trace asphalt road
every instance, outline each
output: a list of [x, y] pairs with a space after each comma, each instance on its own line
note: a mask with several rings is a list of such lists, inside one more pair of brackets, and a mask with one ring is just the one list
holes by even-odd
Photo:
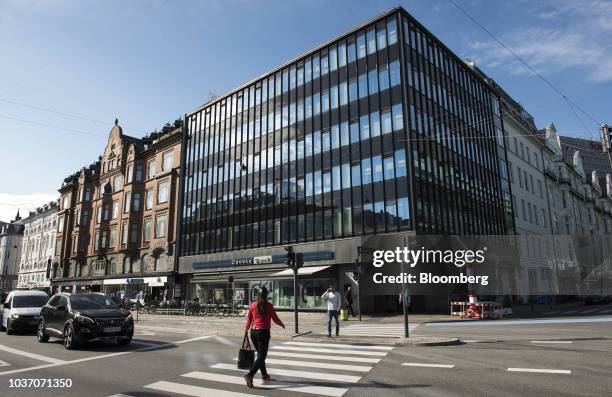
[[[421, 325], [414, 330], [414, 334], [458, 336], [469, 343], [445, 347], [426, 347], [377, 345], [373, 337], [368, 345], [351, 345], [332, 340], [326, 343], [305, 339], [295, 341], [273, 340], [267, 366], [276, 380], [255, 389], [249, 389], [243, 384], [242, 371], [236, 369], [235, 359], [241, 338], [145, 330], [137, 327], [134, 341], [130, 346], [96, 345], [73, 351], [66, 351], [59, 341], [41, 344], [36, 341], [35, 335], [0, 335], [0, 395], [5, 396], [163, 396], [180, 395], [226, 397], [242, 397], [246, 395], [287, 396], [479, 396], [611, 396], [610, 375], [612, 371], [612, 316], [582, 316], [577, 320], [593, 322], [571, 322], [567, 317], [541, 324], [536, 320], [512, 320], [502, 323], [453, 323]], [[13, 388], [21, 379], [71, 379], [71, 388]]]

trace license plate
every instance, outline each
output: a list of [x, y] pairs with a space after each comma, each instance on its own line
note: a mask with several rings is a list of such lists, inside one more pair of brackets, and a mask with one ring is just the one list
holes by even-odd
[[116, 333], [121, 331], [121, 327], [106, 327], [103, 329], [104, 333]]

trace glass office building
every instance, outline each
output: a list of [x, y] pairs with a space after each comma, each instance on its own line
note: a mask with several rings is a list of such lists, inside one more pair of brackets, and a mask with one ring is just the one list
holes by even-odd
[[[304, 280], [322, 279], [320, 289], [329, 281], [344, 284], [344, 271], [355, 265], [357, 248], [371, 235], [434, 234], [504, 234], [511, 231], [511, 207], [498, 98], [484, 81], [404, 10], [397, 7], [308, 52], [221, 97], [208, 102], [187, 116], [187, 132], [184, 143], [182, 212], [180, 221], [179, 272], [187, 275], [188, 290], [209, 301], [214, 286], [231, 275], [238, 281], [253, 278], [282, 281], [287, 275], [277, 273], [284, 266], [282, 246], [292, 245], [305, 254], [306, 266], [315, 265], [322, 269], [303, 276]], [[277, 296], [293, 288], [273, 289]], [[227, 286], [225, 296], [232, 293], [232, 286]]]

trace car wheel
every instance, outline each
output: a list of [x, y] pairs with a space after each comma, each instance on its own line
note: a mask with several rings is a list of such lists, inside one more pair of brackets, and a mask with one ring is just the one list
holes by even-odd
[[13, 329], [12, 331], [11, 323], [10, 318], [8, 321], [7, 319], [6, 334], [9, 335], [13, 334]]
[[69, 350], [76, 348], [78, 343], [77, 342], [76, 338], [72, 324], [69, 324], [65, 327], [64, 332], [64, 336], [63, 343], [65, 348]]
[[44, 321], [42, 319], [39, 323], [37, 331], [37, 338], [40, 343], [44, 343], [48, 342], [49, 338], [45, 331]]

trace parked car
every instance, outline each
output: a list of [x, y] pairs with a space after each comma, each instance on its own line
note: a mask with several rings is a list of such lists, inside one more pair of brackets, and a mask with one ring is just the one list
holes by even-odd
[[608, 295], [590, 295], [585, 297], [584, 296], [584, 300], [585, 304], [590, 305], [600, 304], [604, 304], [608, 303], [612, 301], [612, 297]]
[[62, 338], [65, 349], [73, 349], [85, 343], [100, 341], [106, 342], [115, 341], [122, 345], [126, 345], [131, 342], [134, 331], [134, 322], [130, 312], [121, 308], [111, 297], [101, 293], [87, 293], [77, 294], [61, 293], [56, 295], [42, 308], [38, 324], [37, 337], [39, 342], [43, 343], [48, 341], [50, 337]]
[[41, 309], [49, 299], [47, 294], [43, 291], [29, 290], [24, 290], [20, 291], [11, 291], [7, 296], [4, 302], [2, 313], [1, 328], [10, 334], [16, 331], [28, 331], [32, 332], [36, 330]]

